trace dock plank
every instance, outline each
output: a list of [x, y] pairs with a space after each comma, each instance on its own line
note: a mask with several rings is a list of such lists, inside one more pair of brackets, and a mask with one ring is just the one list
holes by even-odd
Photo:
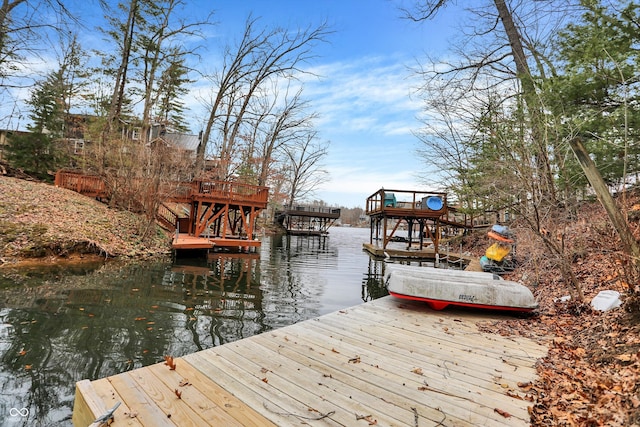
[[[414, 406], [419, 406], [425, 410], [423, 402], [428, 391], [437, 394], [429, 396], [430, 406], [437, 408], [442, 406], [448, 408], [448, 415], [470, 420], [473, 425], [478, 425], [480, 416], [483, 421], [487, 416], [495, 418], [492, 414], [495, 408], [489, 406], [495, 402], [495, 392], [505, 392], [498, 384], [493, 390], [486, 389], [493, 381], [482, 387], [470, 384], [467, 377], [461, 374], [456, 377], [449, 374], [448, 369], [441, 359], [432, 359], [431, 363], [435, 362], [444, 366], [442, 374], [430, 372], [434, 369], [427, 363], [420, 364], [409, 357], [404, 358], [394, 353], [393, 349], [383, 352], [366, 345], [354, 345], [347, 339], [339, 339], [335, 342], [329, 342], [326, 347], [323, 343], [322, 334], [318, 333], [313, 339], [310, 325], [306, 325], [304, 335], [294, 335], [292, 330], [288, 330], [290, 340], [306, 348], [308, 355], [317, 354], [318, 359], [325, 359], [327, 364], [352, 377], [344, 381], [351, 384], [357, 383], [359, 389], [371, 390], [372, 404], [380, 408], [379, 397], [381, 393], [388, 393], [394, 396], [401, 395]], [[521, 412], [522, 408], [506, 400], [502, 409]], [[471, 395], [475, 404], [486, 406], [476, 408], [468, 404]], [[498, 423], [503, 420], [496, 418], [493, 423]], [[358, 363], [348, 363], [355, 358]], [[474, 411], [480, 414], [474, 415]]]
[[[333, 426], [365, 425], [367, 421], [393, 426], [440, 425], [473, 426], [477, 425], [514, 426], [529, 426], [526, 395], [517, 385], [536, 379], [535, 362], [546, 354], [548, 348], [529, 338], [509, 337], [480, 332], [476, 323], [497, 318], [495, 314], [445, 310], [438, 313], [417, 302], [400, 302], [390, 296], [245, 339], [177, 358], [175, 371], [160, 363], [78, 386], [76, 401], [79, 408], [85, 408], [82, 416], [74, 414], [74, 421], [91, 419], [90, 407], [112, 407], [116, 400], [123, 400], [122, 409], [116, 410], [116, 417], [127, 425], [124, 414], [136, 413], [135, 423], [146, 426], [205, 425], [288, 426], [292, 425]], [[177, 398], [175, 390], [181, 386], [182, 399]]]
[[[280, 401], [280, 397], [272, 394], [273, 388], [268, 386], [261, 378], [252, 372], [248, 372], [215, 353], [210, 351], [196, 353], [186, 356], [191, 363], [204, 373], [212, 378], [219, 384], [242, 401], [246, 405], [257, 410], [274, 424], [280, 426], [290, 425], [300, 420], [290, 418], [291, 414], [308, 415], [308, 409], [310, 405], [305, 405], [288, 399]], [[317, 425], [336, 426], [327, 418], [317, 421]]]
[[189, 380], [190, 384], [209, 399], [211, 406], [206, 406], [202, 408], [205, 413], [211, 410], [218, 410], [218, 408], [224, 411], [241, 425], [250, 427], [255, 426], [275, 426], [263, 416], [223, 388], [211, 378], [193, 366], [183, 358], [178, 358], [176, 362], [176, 372], [184, 378]]
[[[352, 331], [344, 326], [346, 319], [326, 318], [310, 324], [312, 328], [320, 329], [317, 333], [324, 334], [345, 334], [354, 340], [361, 341], [361, 345], [381, 345], [385, 347], [391, 345], [396, 349], [400, 349], [413, 354], [417, 346], [424, 346], [415, 357], [434, 358], [445, 360], [461, 360], [472, 366], [477, 366], [477, 372], [484, 372], [488, 366], [498, 371], [502, 371], [508, 363], [514, 371], [521, 367], [530, 369], [533, 365], [530, 359], [527, 359], [518, 347], [510, 347], [507, 342], [502, 349], [491, 349], [491, 337], [478, 333], [471, 335], [460, 334], [457, 330], [448, 327], [439, 332], [433, 331], [427, 334], [423, 334], [412, 330], [400, 330], [389, 325], [375, 325], [376, 336], [374, 340], [369, 339], [367, 331], [371, 330], [374, 324], [367, 324], [358, 331]], [[536, 355], [543, 354], [538, 351]], [[481, 344], [487, 343], [486, 347]]]
[[[344, 408], [353, 405], [353, 401], [362, 402], [370, 408], [370, 414], [387, 414], [394, 417], [396, 424], [404, 424], [410, 419], [434, 422], [439, 422], [442, 418], [442, 412], [437, 409], [426, 407], [419, 412], [413, 410], [420, 402], [406, 399], [398, 400], [395, 391], [386, 391], [379, 386], [383, 381], [377, 384], [372, 384], [362, 379], [362, 373], [367, 371], [361, 364], [357, 367], [344, 357], [338, 362], [327, 356], [338, 351], [317, 351], [316, 347], [305, 344], [302, 340], [298, 340], [292, 335], [281, 335], [274, 334], [256, 341], [260, 344], [277, 352], [285, 357], [309, 368], [315, 372], [314, 380], [318, 382], [316, 387], [325, 390], [327, 394], [321, 396], [337, 406]], [[475, 425], [459, 418], [455, 425]], [[292, 343], [285, 346], [278, 344], [281, 339]], [[403, 382], [403, 387], [408, 386]]]
[[[153, 390], [147, 390], [142, 386], [136, 382], [132, 375], [139, 376], [148, 372], [143, 368], [133, 371], [129, 371], [115, 376], [109, 377], [109, 381], [123, 400], [131, 410], [129, 417], [135, 417], [143, 426], [174, 427], [176, 424], [172, 422], [165, 412], [153, 400], [159, 398], [155, 395]], [[146, 392], [151, 391], [151, 395]]]
[[106, 403], [108, 408], [112, 408], [118, 401], [120, 405], [114, 413], [114, 419], [116, 418], [124, 425], [133, 427], [136, 426], [142, 426], [135, 416], [133, 417], [129, 415], [134, 415], [134, 411], [129, 407], [127, 401], [121, 396], [118, 393], [112, 385], [109, 378], [104, 378], [91, 382], [91, 385], [95, 391], [102, 399]]
[[162, 373], [170, 372], [168, 367], [162, 363], [148, 366], [148, 369], [134, 371], [130, 373], [131, 378], [138, 384], [155, 403], [165, 416], [165, 417], [178, 426], [191, 427], [206, 426], [211, 424], [201, 416], [202, 411], [195, 411], [191, 404], [197, 402], [198, 398], [190, 391], [183, 397], [185, 393], [185, 388], [180, 386], [181, 380], [171, 375], [163, 375]]
[[[367, 394], [363, 388], [355, 387], [351, 384], [353, 377], [345, 382], [332, 381], [332, 375], [325, 368], [308, 363], [309, 358], [299, 357], [290, 353], [281, 354], [275, 349], [260, 345], [259, 339], [250, 342], [240, 342], [236, 345], [225, 347], [229, 352], [225, 357], [243, 362], [244, 366], [251, 366], [255, 369], [265, 370], [264, 376], [270, 385], [277, 389], [273, 394], [280, 398], [300, 400], [302, 402], [315, 402], [314, 406], [308, 408], [309, 415], [318, 414], [331, 414], [327, 417], [341, 425], [350, 425], [356, 421], [356, 414], [371, 415], [382, 425], [390, 425], [397, 424], [399, 419], [406, 419], [413, 417], [413, 413], [400, 413], [394, 405], [384, 405], [385, 399], [393, 399], [392, 395], [380, 395], [380, 389], [375, 390], [376, 395]], [[385, 406], [385, 411], [380, 410], [380, 406]], [[273, 341], [267, 338], [267, 342]]]

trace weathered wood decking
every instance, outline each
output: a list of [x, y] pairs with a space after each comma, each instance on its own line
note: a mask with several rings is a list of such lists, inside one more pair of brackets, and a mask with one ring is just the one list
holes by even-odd
[[260, 247], [262, 241], [255, 239], [239, 239], [212, 237], [198, 237], [183, 233], [179, 234], [175, 234], [172, 243], [172, 248], [176, 250], [207, 249], [221, 248], [222, 247], [243, 250], [247, 250], [250, 248]]
[[[159, 197], [162, 202], [158, 207], [157, 218], [159, 224], [176, 234], [171, 246], [176, 250], [211, 249], [218, 247], [236, 247], [244, 250], [261, 246], [261, 242], [254, 238], [255, 224], [260, 211], [266, 208], [268, 200], [268, 187], [259, 186], [229, 181], [197, 180], [189, 182], [166, 182], [157, 189], [144, 180], [136, 180], [137, 186], [144, 188], [157, 193], [154, 197]], [[75, 191], [88, 196], [109, 199], [111, 194], [103, 177], [73, 172], [57, 171], [54, 185]], [[171, 208], [167, 203], [189, 206], [187, 217]], [[235, 237], [242, 235], [249, 237], [244, 239]]]
[[507, 337], [479, 332], [475, 324], [479, 320], [496, 318], [495, 314], [446, 310], [441, 312], [432, 311], [424, 305], [385, 297], [374, 301], [266, 333], [178, 358], [175, 371], [162, 363], [91, 382], [78, 382], [73, 417], [74, 425], [84, 427], [118, 402], [123, 402], [115, 413], [116, 425], [161, 426], [256, 425], [368, 426], [376, 420], [378, 426], [479, 426], [529, 426], [526, 392], [517, 385], [535, 380], [535, 361], [546, 354], [547, 348], [528, 339]]

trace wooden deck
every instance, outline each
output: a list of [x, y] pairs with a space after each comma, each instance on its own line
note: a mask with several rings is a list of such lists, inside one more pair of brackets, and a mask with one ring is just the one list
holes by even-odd
[[274, 215], [276, 223], [279, 223], [286, 231], [288, 235], [311, 236], [327, 236], [328, 230], [340, 217], [341, 209], [333, 207], [311, 206], [295, 206], [290, 209], [277, 210]]
[[241, 239], [213, 237], [198, 237], [183, 233], [175, 234], [172, 243], [172, 248], [176, 250], [209, 249], [219, 248], [223, 247], [232, 249], [236, 248], [240, 250], [245, 250], [251, 247], [259, 247], [262, 243], [256, 239]]
[[178, 358], [175, 371], [162, 363], [91, 382], [87, 380], [77, 383], [73, 420], [75, 426], [84, 427], [118, 402], [123, 402], [115, 412], [115, 425], [148, 426], [291, 426], [300, 425], [323, 426], [410, 426], [529, 426], [527, 391], [519, 386], [536, 379], [535, 362], [546, 354], [547, 348], [528, 339], [503, 336], [478, 332], [475, 322], [500, 318], [495, 314], [447, 310], [436, 313], [422, 304], [397, 300], [388, 296], [377, 300], [259, 335]]
[[[173, 241], [173, 250], [206, 250], [218, 247], [241, 248], [245, 249], [259, 247], [261, 241], [253, 239], [256, 222], [260, 211], [267, 207], [269, 188], [230, 181], [220, 181], [197, 180], [189, 182], [169, 182], [155, 190], [163, 202], [159, 205], [156, 217], [160, 225], [172, 232], [178, 232]], [[107, 200], [111, 197], [103, 177], [65, 171], [57, 171], [54, 185], [75, 191], [82, 194]], [[183, 204], [189, 206], [187, 217], [183, 212], [178, 212], [177, 207]], [[235, 239], [228, 236], [250, 235], [251, 239]], [[214, 233], [211, 238], [200, 237], [208, 233]]]

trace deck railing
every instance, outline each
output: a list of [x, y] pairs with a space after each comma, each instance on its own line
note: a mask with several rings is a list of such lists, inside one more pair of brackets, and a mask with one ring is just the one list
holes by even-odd
[[192, 181], [191, 196], [196, 197], [214, 197], [236, 202], [248, 202], [258, 204], [262, 204], [266, 207], [268, 196], [268, 187], [258, 186], [236, 182], [224, 181]]
[[368, 215], [385, 212], [394, 213], [392, 212], [408, 211], [416, 214], [430, 212], [436, 215], [444, 215], [447, 211], [447, 193], [441, 192], [428, 192], [422, 191], [381, 189], [367, 198], [366, 213]]
[[157, 211], [157, 217], [158, 221], [162, 223], [165, 227], [171, 231], [175, 231], [177, 226], [178, 220], [178, 215], [174, 211], [164, 204], [160, 204]]
[[108, 197], [108, 192], [104, 181], [101, 177], [93, 175], [86, 175], [78, 173], [58, 171], [55, 177], [55, 185], [59, 187], [69, 189], [77, 192], [81, 194], [93, 197], [104, 198]]
[[298, 211], [328, 214], [337, 214], [339, 215], [341, 211], [340, 208], [331, 207], [311, 206], [294, 206], [288, 211], [292, 213]]
[[[266, 206], [268, 199], [268, 187], [251, 185], [242, 183], [219, 181], [198, 181], [188, 182], [174, 182], [161, 188], [160, 192], [165, 194], [168, 200], [185, 201], [193, 197], [218, 198], [234, 202], [246, 202]], [[74, 172], [60, 171], [56, 173], [55, 182], [56, 186], [72, 190], [88, 196], [105, 198], [109, 196], [104, 179], [96, 175], [86, 175]]]

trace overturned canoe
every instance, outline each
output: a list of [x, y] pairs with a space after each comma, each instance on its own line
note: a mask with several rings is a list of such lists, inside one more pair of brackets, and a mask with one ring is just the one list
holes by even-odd
[[402, 265], [387, 265], [385, 281], [389, 294], [395, 297], [426, 302], [430, 307], [436, 310], [441, 310], [450, 305], [456, 306], [495, 310], [521, 312], [530, 312], [536, 309], [538, 305], [531, 291], [525, 286], [517, 282], [505, 280], [496, 275], [489, 273], [474, 272]]

